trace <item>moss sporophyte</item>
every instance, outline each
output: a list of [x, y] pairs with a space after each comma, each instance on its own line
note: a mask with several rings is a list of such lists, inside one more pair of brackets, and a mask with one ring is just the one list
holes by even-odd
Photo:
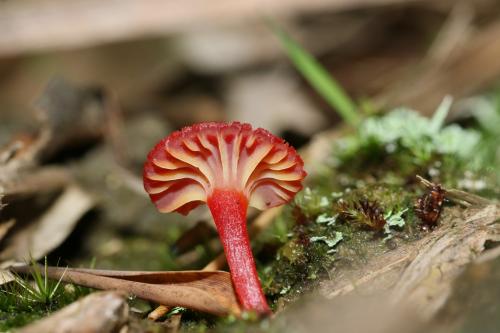
[[251, 125], [238, 123], [210, 123], [197, 124], [172, 133], [157, 144], [149, 154], [144, 167], [144, 186], [151, 199], [160, 212], [177, 212], [186, 215], [194, 208], [203, 203], [207, 204], [211, 212], [223, 246], [236, 294], [243, 309], [269, 315], [270, 311], [261, 287], [250, 246], [246, 223], [246, 216], [248, 205], [262, 210], [288, 203], [302, 187], [301, 183], [306, 174], [303, 168], [303, 162], [294, 149], [281, 139], [262, 129], [252, 129]]

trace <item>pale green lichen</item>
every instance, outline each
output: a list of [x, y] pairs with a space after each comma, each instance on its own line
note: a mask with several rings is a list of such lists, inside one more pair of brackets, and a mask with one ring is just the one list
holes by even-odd
[[393, 236], [392, 232], [394, 227], [400, 228], [404, 227], [406, 222], [402, 216], [404, 214], [408, 211], [408, 208], [405, 208], [393, 213], [392, 209], [388, 212], [386, 214], [384, 217], [386, 221], [386, 225], [384, 227], [384, 234], [385, 232], [386, 236], [383, 241], [386, 241], [392, 238]]
[[330, 226], [331, 225], [335, 224], [338, 215], [336, 214], [332, 216], [326, 213], [323, 213], [317, 217], [315, 221], [320, 224], [325, 223]]
[[434, 154], [445, 154], [456, 155], [463, 159], [471, 157], [480, 140], [480, 134], [477, 130], [464, 129], [456, 125], [450, 125], [443, 128], [436, 127], [433, 120], [423, 117], [411, 109], [401, 108], [393, 111], [384, 116], [368, 118], [362, 123], [356, 135], [345, 138], [338, 143], [337, 156], [337, 163], [341, 164], [343, 160], [355, 158], [363, 150], [375, 150], [371, 153], [395, 154], [406, 151], [416, 164], [422, 164], [430, 160]]
[[336, 231], [334, 237], [330, 238], [326, 236], [314, 236], [310, 238], [311, 243], [312, 242], [316, 242], [321, 241], [325, 243], [330, 249], [326, 252], [328, 253], [332, 253], [336, 250], [334, 248], [343, 238], [343, 236], [341, 232]]

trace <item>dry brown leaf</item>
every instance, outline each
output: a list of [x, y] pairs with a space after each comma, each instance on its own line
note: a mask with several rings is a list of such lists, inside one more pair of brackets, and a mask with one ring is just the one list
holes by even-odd
[[114, 292], [98, 292], [87, 296], [79, 301], [73, 303], [68, 306], [41, 320], [27, 326], [16, 332], [23, 333], [60, 333], [64, 332], [79, 333], [107, 333], [118, 332], [129, 321], [129, 316], [128, 305], [125, 299], [125, 295]]
[[13, 261], [8, 261], [6, 262], [0, 263], [0, 285], [2, 285], [15, 280], [14, 275], [7, 269], [16, 263]]
[[93, 200], [87, 193], [75, 185], [72, 185], [65, 190], [56, 201], [38, 220], [31, 223], [24, 228], [20, 229], [11, 236], [6, 239], [6, 245], [0, 253], [0, 261], [10, 260], [12, 259], [28, 261], [32, 259], [39, 259], [61, 244], [73, 229], [83, 214], [93, 207]]
[[15, 220], [13, 219], [3, 222], [0, 222], [0, 245], [2, 240], [8, 232], [14, 225], [15, 224]]
[[21, 195], [30, 194], [42, 194], [61, 189], [67, 186], [71, 181], [71, 175], [67, 168], [51, 166], [47, 166], [24, 172], [15, 176], [4, 182], [3, 186], [5, 195], [9, 196], [23, 194]]
[[[135, 295], [140, 298], [168, 306], [180, 306], [216, 315], [239, 314], [240, 310], [232, 285], [230, 273], [219, 271], [178, 271], [164, 272], [99, 270], [89, 269], [69, 269], [53, 267], [49, 267], [47, 271], [49, 277], [84, 286], [99, 289], [123, 291]], [[30, 273], [30, 266], [18, 266], [11, 269], [18, 273]], [[45, 269], [39, 269], [43, 273]]]
[[95, 107], [96, 99], [91, 93], [91, 89], [76, 87], [60, 79], [54, 79], [46, 88], [45, 92], [40, 97], [38, 103], [39, 111], [37, 124], [40, 128], [37, 134], [20, 133], [14, 136], [10, 142], [0, 148], [0, 186], [3, 190], [4, 195], [23, 193], [35, 193], [46, 192], [66, 186], [71, 178], [66, 169], [59, 167], [39, 167], [40, 162], [46, 159], [62, 148], [66, 148], [75, 142], [85, 142], [100, 136], [102, 132], [104, 113], [101, 108]]
[[[10, 260], [22, 260], [39, 259], [58, 246], [65, 240], [83, 214], [93, 207], [93, 199], [86, 193], [76, 186], [71, 184], [72, 178], [67, 168], [52, 166], [39, 167], [40, 161], [47, 157], [47, 153], [54, 150], [57, 142], [64, 139], [62, 134], [69, 132], [74, 134], [79, 132], [73, 128], [80, 127], [84, 124], [88, 125], [82, 115], [87, 116], [89, 112], [80, 112], [80, 108], [68, 110], [68, 107], [84, 103], [69, 103], [84, 94], [78, 91], [71, 95], [60, 87], [59, 95], [54, 92], [44, 94], [45, 99], [60, 107], [53, 107], [47, 102], [42, 104], [50, 109], [39, 113], [46, 117], [39, 122], [40, 131], [35, 135], [21, 134], [17, 135], [6, 145], [0, 148], [0, 195], [5, 195], [12, 207], [18, 198], [22, 198], [20, 205], [13, 215], [17, 222], [15, 228], [11, 229], [12, 223], [0, 225], [0, 240], [2, 244], [0, 252], [0, 263]], [[61, 195], [57, 198], [49, 208], [40, 215], [34, 207], [26, 207], [22, 200], [27, 197], [37, 199], [41, 197], [50, 197], [59, 190], [63, 190]], [[0, 284], [12, 280], [11, 276], [4, 271], [0, 271]], [[24, 211], [29, 212], [33, 211], [37, 213], [20, 217]], [[0, 201], [0, 211], [3, 206]], [[96, 127], [94, 122], [91, 127]], [[31, 217], [36, 214], [40, 216]], [[72, 128], [69, 124], [74, 124]]]

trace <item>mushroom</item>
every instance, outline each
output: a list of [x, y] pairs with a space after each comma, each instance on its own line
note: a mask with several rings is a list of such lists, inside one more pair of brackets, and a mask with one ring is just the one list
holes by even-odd
[[251, 125], [237, 122], [227, 123], [206, 122], [194, 125], [175, 132], [161, 140], [150, 152], [144, 167], [144, 186], [152, 201], [160, 212], [176, 212], [186, 215], [194, 208], [203, 203], [207, 204], [211, 212], [224, 249], [235, 291], [242, 308], [247, 311], [254, 311], [260, 314], [269, 314], [270, 310], [262, 290], [251, 249], [247, 230], [246, 217], [248, 205], [262, 210], [288, 203], [302, 187], [301, 182], [307, 173], [303, 170], [303, 161], [293, 148], [282, 139], [261, 128], [253, 130]]

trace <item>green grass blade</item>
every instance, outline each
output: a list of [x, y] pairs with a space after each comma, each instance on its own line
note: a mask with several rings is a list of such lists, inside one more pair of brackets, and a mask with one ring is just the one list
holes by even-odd
[[67, 271], [68, 267], [66, 267], [66, 268], [61, 276], [54, 287], [53, 288], [49, 296], [49, 299], [52, 300], [58, 289]]
[[451, 107], [453, 100], [454, 99], [450, 96], [445, 96], [443, 100], [437, 109], [433, 116], [431, 120], [430, 126], [433, 132], [437, 133], [441, 130]]
[[21, 289], [26, 295], [19, 294], [18, 296], [23, 299], [31, 302], [35, 302], [39, 300], [39, 293], [37, 287], [32, 286], [29, 282], [25, 280], [20, 276], [18, 274], [14, 274], [14, 280], [15, 282]]
[[35, 260], [31, 258], [31, 263], [32, 271], [31, 273], [32, 277], [36, 284], [38, 288], [37, 292], [38, 292], [40, 296], [43, 295], [45, 288], [45, 284], [44, 282], [45, 280]]
[[295, 41], [284, 31], [276, 25], [271, 23], [271, 25], [282, 44], [287, 54], [297, 69], [334, 110], [336, 110], [345, 122], [356, 127], [360, 121], [360, 117], [357, 111], [357, 106], [346, 93], [340, 85], [314, 57]]
[[48, 265], [47, 256], [45, 256], [44, 265], [44, 294], [48, 294], [49, 290], [49, 286], [48, 271]]

